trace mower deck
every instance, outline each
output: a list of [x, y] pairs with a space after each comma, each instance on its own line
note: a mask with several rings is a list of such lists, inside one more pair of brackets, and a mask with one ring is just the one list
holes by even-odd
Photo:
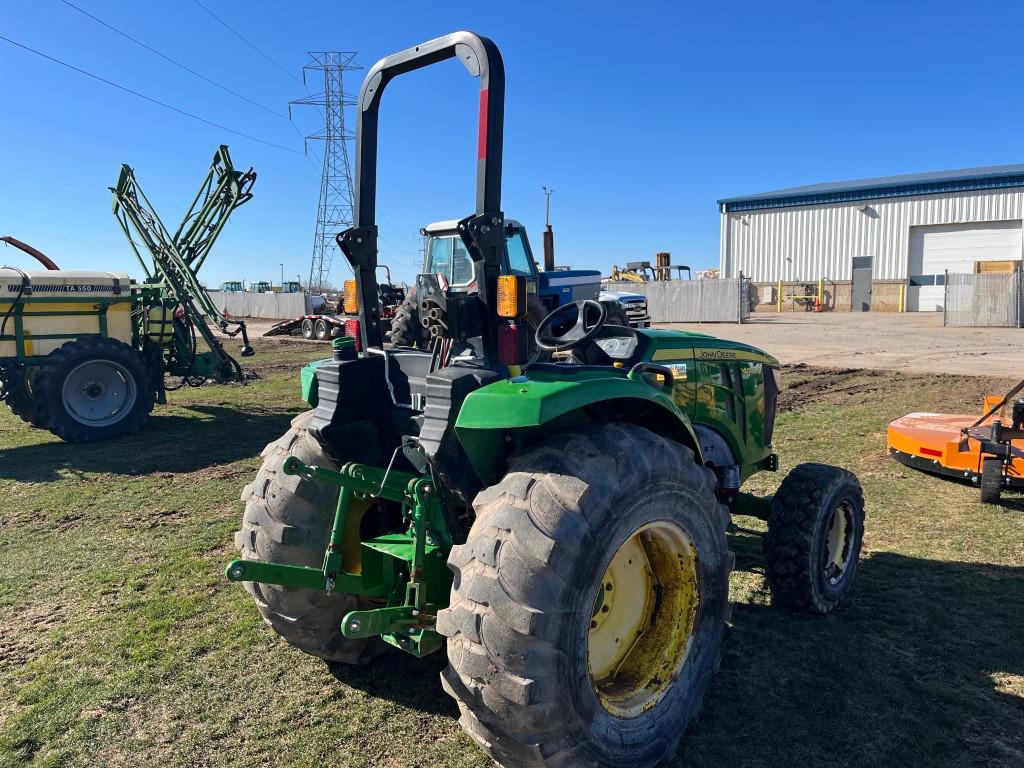
[[[887, 427], [887, 444], [891, 457], [901, 463], [916, 469], [978, 484], [981, 472], [981, 442], [976, 438], [989, 436], [992, 427], [983, 425], [972, 430], [969, 437], [962, 431], [977, 420], [976, 416], [961, 414], [944, 414], [915, 412], [894, 420]], [[1004, 485], [1009, 488], [1024, 489], [1024, 450], [1013, 444], [1011, 460], [1004, 469]]]

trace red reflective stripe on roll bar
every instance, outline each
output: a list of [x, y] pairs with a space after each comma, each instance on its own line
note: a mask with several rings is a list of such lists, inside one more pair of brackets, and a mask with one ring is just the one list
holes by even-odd
[[479, 123], [478, 136], [478, 160], [484, 160], [487, 155], [487, 145], [488, 131], [487, 122], [488, 100], [488, 89], [481, 89], [480, 94]]

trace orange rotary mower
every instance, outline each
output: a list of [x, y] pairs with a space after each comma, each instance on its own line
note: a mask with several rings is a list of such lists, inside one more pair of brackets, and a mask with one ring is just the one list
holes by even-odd
[[[980, 487], [982, 502], [998, 503], [1003, 489], [1024, 489], [1024, 399], [1014, 399], [1024, 388], [1023, 380], [1003, 397], [987, 396], [984, 402], [983, 414], [979, 419], [973, 416], [915, 412], [895, 420], [888, 425], [887, 442], [890, 454], [897, 461], [918, 470], [970, 482]], [[1010, 425], [1005, 424], [1006, 406], [1012, 402]]]

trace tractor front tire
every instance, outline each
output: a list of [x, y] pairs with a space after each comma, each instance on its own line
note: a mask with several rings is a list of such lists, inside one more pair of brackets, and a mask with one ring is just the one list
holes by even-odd
[[827, 614], [836, 608], [845, 597], [854, 582], [864, 531], [864, 502], [862, 489], [857, 477], [845, 469], [828, 465], [808, 463], [795, 467], [783, 481], [772, 501], [764, 544], [765, 568], [768, 583], [775, 602], [790, 609], [819, 614]]
[[452, 549], [448, 564], [455, 573], [449, 608], [439, 611], [437, 630], [446, 637], [450, 665], [442, 674], [442, 685], [460, 706], [462, 727], [485, 753], [506, 768], [649, 768], [672, 756], [688, 723], [698, 712], [717, 662], [728, 609], [728, 582], [733, 560], [725, 535], [729, 515], [717, 500], [712, 472], [698, 464], [688, 448], [632, 424], [596, 424], [566, 432], [512, 459], [507, 476], [474, 499], [476, 518], [466, 543]]
[[98, 336], [87, 336], [65, 343], [48, 355], [40, 365], [32, 381], [33, 424], [48, 430], [70, 444], [112, 439], [137, 432], [145, 422], [154, 405], [154, 390], [148, 362], [139, 351], [119, 340]]
[[980, 495], [982, 503], [991, 504], [999, 504], [1001, 497], [1003, 478], [1003, 463], [1001, 459], [993, 457], [983, 457], [980, 481]]
[[[235, 533], [235, 545], [243, 558], [320, 568], [323, 562], [340, 490], [334, 485], [284, 474], [281, 464], [291, 454], [308, 464], [337, 470], [338, 466], [307, 430], [312, 410], [296, 417], [282, 437], [266, 446], [262, 453], [263, 463], [254, 481], [243, 489], [240, 499], [246, 503], [241, 530]], [[367, 663], [388, 648], [379, 638], [351, 640], [341, 634], [341, 624], [345, 613], [371, 607], [354, 595], [248, 582], [244, 582], [245, 588], [253, 598], [264, 621], [287, 642], [300, 650], [328, 661], [358, 665]]]

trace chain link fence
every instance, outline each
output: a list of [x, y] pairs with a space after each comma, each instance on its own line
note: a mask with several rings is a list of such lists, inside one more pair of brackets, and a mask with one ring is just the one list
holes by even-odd
[[724, 322], [741, 323], [749, 317], [751, 302], [751, 281], [747, 278], [676, 280], [664, 282], [616, 282], [606, 284], [606, 290], [640, 294], [647, 297], [649, 313], [653, 322], [660, 323], [684, 322], [688, 323], [709, 322]]
[[950, 273], [946, 274], [943, 308], [945, 326], [976, 327], [1022, 327], [1022, 272], [1004, 274], [958, 274]]

